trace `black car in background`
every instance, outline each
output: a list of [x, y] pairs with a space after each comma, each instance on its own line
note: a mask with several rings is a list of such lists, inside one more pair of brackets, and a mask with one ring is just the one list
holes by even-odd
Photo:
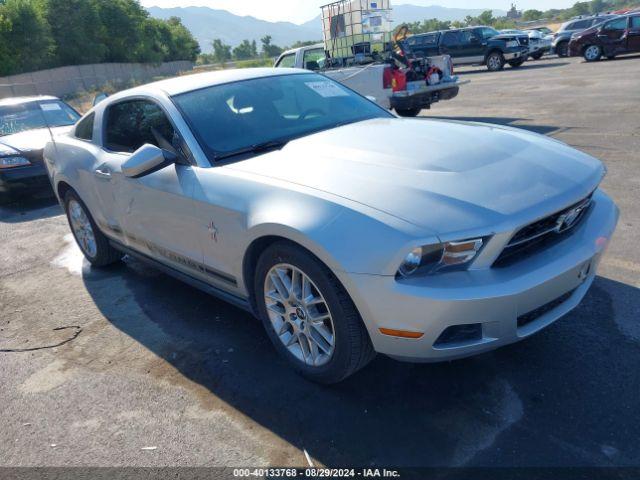
[[576, 18], [575, 18], [562, 24], [559, 30], [554, 34], [552, 42], [552, 53], [556, 53], [559, 57], [567, 57], [569, 54], [569, 43], [573, 34], [586, 30], [605, 21], [615, 17], [617, 15], [607, 14], [600, 15]]
[[506, 63], [515, 68], [520, 67], [528, 57], [529, 51], [529, 37], [525, 34], [502, 34], [493, 28], [485, 26], [472, 27], [419, 34], [408, 37], [405, 41], [410, 51], [420, 56], [451, 55], [454, 65], [466, 65], [479, 64], [486, 65], [490, 71], [502, 70]]
[[46, 96], [0, 98], [0, 196], [5, 196], [15, 190], [42, 190], [50, 188], [47, 174], [42, 155], [44, 147], [53, 135], [67, 132], [81, 116], [70, 106], [56, 97]]

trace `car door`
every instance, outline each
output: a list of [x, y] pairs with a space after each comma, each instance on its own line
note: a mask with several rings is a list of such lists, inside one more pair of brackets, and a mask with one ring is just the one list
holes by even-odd
[[640, 52], [640, 15], [636, 16], [631, 16], [630, 21], [627, 37], [627, 44], [626, 49], [631, 52]]
[[603, 24], [598, 33], [598, 37], [606, 54], [610, 54], [625, 51], [627, 47], [626, 43], [627, 35], [628, 17], [621, 17], [607, 22]]
[[459, 38], [459, 50], [460, 62], [468, 64], [473, 63], [481, 63], [484, 59], [483, 51], [484, 49], [481, 39], [474, 30], [461, 30]]
[[191, 164], [173, 163], [152, 173], [136, 178], [126, 177], [122, 172], [122, 166], [135, 150], [145, 144], [152, 144], [165, 149], [170, 148], [179, 135], [164, 109], [156, 102], [148, 98], [135, 98], [121, 101], [108, 106], [103, 115], [102, 162], [96, 170], [96, 181], [100, 184], [103, 204], [110, 204], [116, 224], [109, 227], [120, 235], [128, 247], [147, 255], [180, 271], [197, 276], [202, 273], [202, 250], [196, 231], [201, 228], [196, 222], [192, 195], [194, 175]]
[[448, 31], [443, 33], [441, 44], [441, 53], [450, 55], [452, 59], [454, 64], [464, 63], [460, 57], [460, 31]]

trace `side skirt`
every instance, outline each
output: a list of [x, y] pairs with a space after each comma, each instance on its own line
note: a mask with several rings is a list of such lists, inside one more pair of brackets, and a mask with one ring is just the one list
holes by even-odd
[[166, 265], [165, 264], [146, 255], [136, 251], [112, 239], [109, 240], [112, 247], [143, 262], [148, 264], [168, 275], [169, 275], [190, 285], [206, 293], [216, 297], [244, 310], [256, 316], [251, 306], [249, 299], [244, 298], [234, 295], [191, 276]]

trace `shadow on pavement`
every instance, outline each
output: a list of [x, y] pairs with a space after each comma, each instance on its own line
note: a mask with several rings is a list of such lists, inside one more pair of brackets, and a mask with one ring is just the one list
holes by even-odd
[[9, 223], [17, 223], [52, 217], [64, 213], [59, 206], [57, 200], [52, 191], [46, 191], [35, 194], [27, 193], [13, 193], [9, 196], [6, 194], [0, 198], [0, 222]]
[[527, 61], [520, 68], [513, 68], [508, 64], [506, 64], [504, 70], [497, 72], [489, 72], [485, 66], [467, 67], [468, 68], [476, 68], [474, 69], [455, 69], [455, 74], [462, 76], [481, 74], [485, 73], [488, 74], [493, 73], [497, 75], [503, 75], [515, 72], [560, 67], [570, 65], [572, 62], [550, 63], [538, 63], [538, 61], [534, 62]]
[[[531, 339], [475, 358], [440, 364], [403, 364], [379, 355], [368, 367], [337, 386], [325, 387], [312, 384], [293, 373], [275, 352], [260, 323], [246, 313], [129, 258], [124, 263], [102, 271], [88, 270], [82, 277], [98, 308], [113, 325], [165, 360], [185, 381], [180, 385], [192, 391], [206, 408], [214, 408], [218, 399], [326, 465], [426, 466], [461, 465], [510, 466], [534, 465], [576, 466], [640, 464], [640, 424], [634, 420], [638, 408], [640, 346], [633, 333], [640, 309], [640, 289], [599, 277], [581, 307]], [[119, 305], [131, 300], [141, 308], [146, 318], [133, 317]], [[112, 287], [117, 282], [126, 293], [121, 299]]]

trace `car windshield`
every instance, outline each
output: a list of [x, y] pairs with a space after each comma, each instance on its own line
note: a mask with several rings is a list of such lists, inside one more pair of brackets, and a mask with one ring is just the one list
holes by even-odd
[[18, 104], [0, 106], [0, 136], [5, 136], [25, 131], [49, 127], [69, 126], [74, 124], [81, 116], [69, 106], [63, 102], [55, 100], [49, 101], [35, 101]]
[[393, 116], [374, 103], [364, 98], [336, 82], [318, 74], [309, 73], [272, 76], [213, 86], [177, 95], [173, 99], [208, 155], [211, 161], [251, 151], [258, 153], [262, 146], [278, 147], [293, 139], [346, 124], [374, 118], [385, 118]]

